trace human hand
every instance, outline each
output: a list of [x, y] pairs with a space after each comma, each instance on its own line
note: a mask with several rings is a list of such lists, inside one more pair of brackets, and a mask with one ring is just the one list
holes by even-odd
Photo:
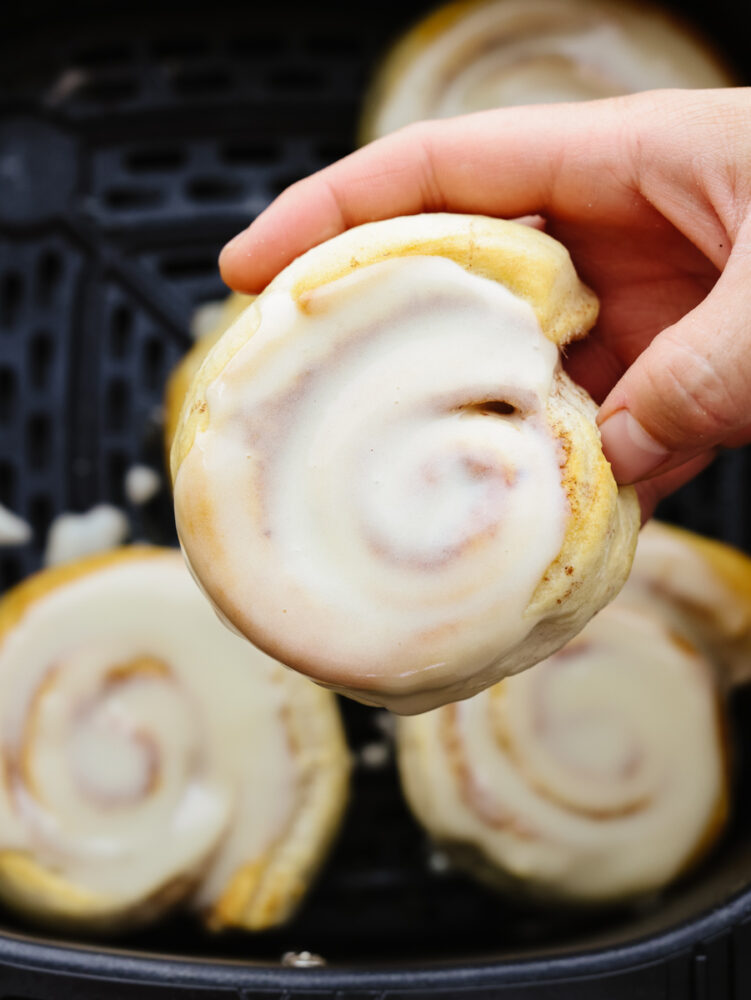
[[477, 213], [501, 217], [541, 214], [548, 232], [567, 246], [580, 275], [600, 296], [601, 314], [593, 333], [567, 351], [566, 370], [602, 404], [598, 415], [604, 449], [619, 483], [636, 482], [645, 518], [660, 499], [696, 474], [711, 460], [718, 446], [732, 447], [751, 441], [751, 89], [708, 91], [655, 91], [595, 102], [503, 109], [410, 126], [370, 145], [289, 188], [221, 253], [222, 278], [237, 291], [256, 292], [298, 254], [354, 225], [393, 216], [435, 211]]

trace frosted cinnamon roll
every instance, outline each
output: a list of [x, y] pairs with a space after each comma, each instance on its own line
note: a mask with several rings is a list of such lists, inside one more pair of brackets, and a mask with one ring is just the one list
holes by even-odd
[[598, 614], [570, 644], [531, 670], [504, 681], [472, 699], [398, 722], [399, 765], [404, 791], [415, 816], [460, 866], [503, 888], [547, 898], [587, 902], [611, 902], [655, 891], [671, 881], [705, 853], [721, 832], [727, 814], [728, 784], [720, 689], [710, 648], [702, 646], [693, 632], [654, 604], [633, 603], [625, 587], [613, 603]]
[[2, 775], [0, 786], [0, 898], [38, 921], [110, 930], [151, 919], [182, 899], [215, 927], [264, 928], [284, 920], [300, 900], [336, 828], [345, 799], [349, 762], [334, 698], [234, 636], [220, 624], [187, 571], [179, 551], [135, 547], [45, 571], [8, 593], [0, 603], [0, 720]]
[[612, 0], [460, 0], [437, 9], [408, 31], [386, 56], [369, 90], [359, 133], [363, 144], [417, 120], [448, 117], [503, 106], [596, 99], [656, 88], [707, 88], [733, 85], [732, 77], [706, 44], [671, 15], [652, 6]]
[[180, 413], [188, 388], [208, 353], [226, 330], [253, 300], [254, 296], [237, 293], [232, 293], [223, 302], [214, 302], [203, 305], [194, 317], [195, 342], [171, 373], [166, 385], [164, 404], [164, 432], [167, 464]]
[[217, 343], [191, 386], [171, 454], [177, 528], [193, 572], [226, 621], [260, 648], [319, 682], [365, 702], [412, 714], [471, 694], [540, 660], [567, 641], [622, 585], [630, 566], [639, 518], [634, 491], [617, 487], [601, 449], [593, 401], [562, 372], [559, 348], [589, 330], [597, 313], [596, 299], [578, 280], [565, 248], [544, 234], [522, 225], [479, 217], [433, 214], [360, 226], [308, 252], [283, 271]]

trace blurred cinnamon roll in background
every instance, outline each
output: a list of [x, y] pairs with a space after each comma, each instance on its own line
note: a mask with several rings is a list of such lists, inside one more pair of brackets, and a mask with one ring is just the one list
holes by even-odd
[[652, 606], [656, 602], [671, 613], [690, 623], [690, 627], [711, 650], [724, 686], [729, 687], [751, 681], [751, 558], [734, 547], [687, 530], [650, 520], [641, 531], [631, 574], [626, 584], [630, 600]]
[[647, 533], [644, 560], [637, 551], [634, 574], [617, 598], [597, 615], [570, 644], [526, 673], [506, 680], [470, 700], [398, 722], [399, 763], [404, 792], [416, 817], [439, 843], [446, 846], [458, 865], [502, 887], [544, 898], [604, 903], [638, 896], [661, 888], [702, 857], [722, 831], [728, 810], [728, 782], [721, 651], [663, 587], [665, 577], [656, 552], [658, 540], [672, 542], [672, 530], [656, 525]]
[[172, 450], [176, 519], [182, 544], [197, 579], [230, 625], [275, 657], [325, 685], [362, 700], [411, 714], [470, 695], [548, 655], [568, 640], [617, 592], [628, 574], [640, 518], [634, 490], [617, 487], [601, 450], [593, 401], [561, 370], [560, 347], [586, 334], [597, 314], [596, 298], [578, 280], [565, 248], [546, 235], [523, 225], [484, 218], [441, 214], [390, 220], [359, 227], [309, 251], [284, 270], [214, 346], [189, 390]]
[[42, 572], [6, 594], [0, 603], [0, 730], [2, 734], [2, 782], [0, 786], [0, 898], [35, 920], [61, 925], [84, 926], [99, 932], [148, 922], [179, 901], [200, 913], [209, 926], [260, 929], [282, 922], [299, 903], [336, 830], [346, 797], [349, 761], [334, 697], [274, 662], [220, 625], [175, 550], [133, 547]]
[[407, 32], [384, 58], [366, 98], [360, 131], [361, 143], [368, 142], [413, 122], [433, 118], [442, 118], [503, 106], [595, 99], [657, 88], [707, 88], [733, 85], [733, 77], [710, 47], [673, 15], [650, 4], [602, 0], [460, 0], [437, 9]]

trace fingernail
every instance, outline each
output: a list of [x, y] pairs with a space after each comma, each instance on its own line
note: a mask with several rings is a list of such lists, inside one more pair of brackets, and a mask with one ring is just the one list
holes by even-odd
[[625, 408], [617, 411], [605, 420], [600, 427], [603, 450], [610, 463], [616, 481], [622, 484], [630, 484], [649, 476], [663, 463], [669, 454], [669, 450], [657, 442]]

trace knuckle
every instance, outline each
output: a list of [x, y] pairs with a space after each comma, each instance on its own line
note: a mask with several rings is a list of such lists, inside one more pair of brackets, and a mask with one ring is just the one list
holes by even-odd
[[748, 403], [737, 399], [730, 382], [731, 374], [724, 365], [719, 368], [712, 356], [700, 352], [683, 339], [667, 330], [661, 337], [661, 348], [649, 370], [650, 393], [655, 409], [655, 419], [651, 422], [659, 426], [658, 438], [668, 444], [694, 442], [696, 447], [721, 440], [748, 420]]

